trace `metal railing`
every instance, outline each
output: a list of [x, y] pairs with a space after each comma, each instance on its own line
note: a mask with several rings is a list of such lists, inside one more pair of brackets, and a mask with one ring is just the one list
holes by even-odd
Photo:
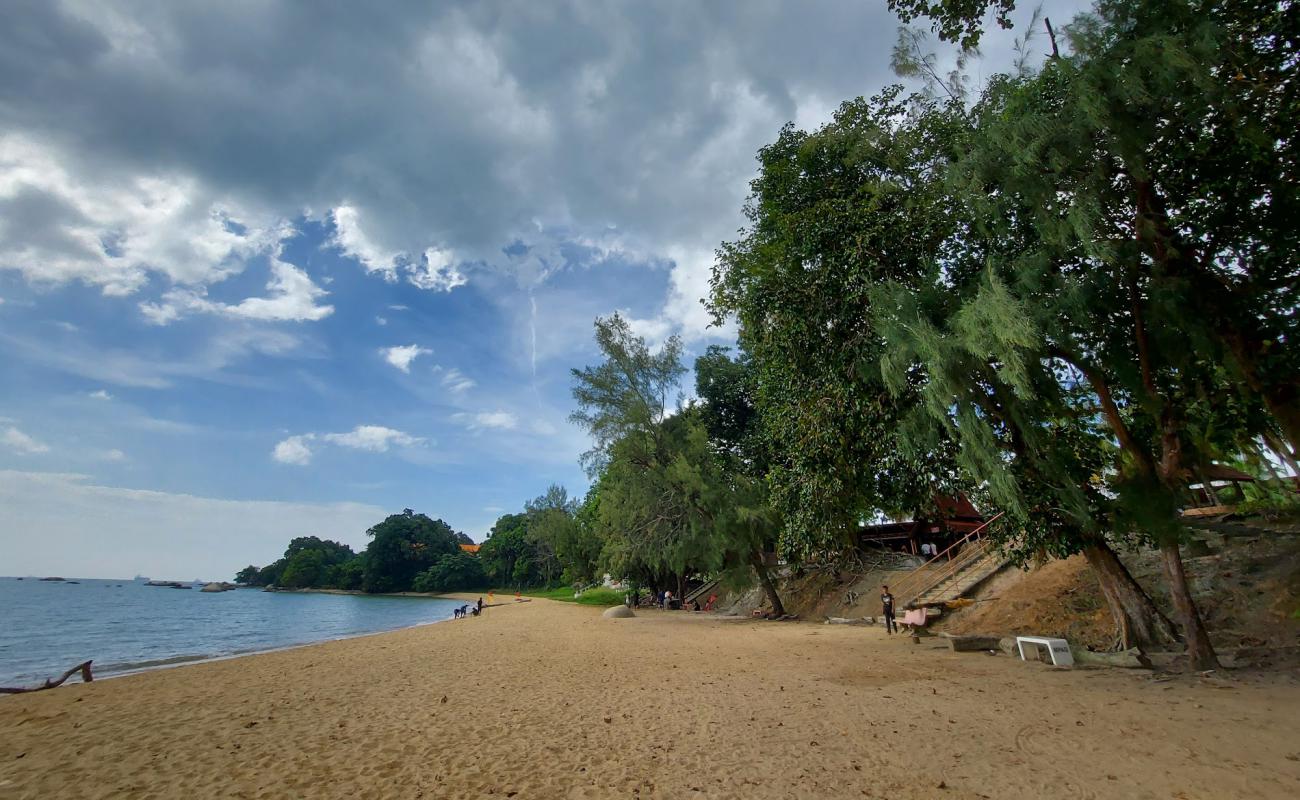
[[1004, 512], [1000, 512], [906, 576], [895, 585], [893, 592], [905, 607], [924, 594], [978, 561], [988, 553], [989, 542], [983, 533], [993, 522], [1003, 516]]

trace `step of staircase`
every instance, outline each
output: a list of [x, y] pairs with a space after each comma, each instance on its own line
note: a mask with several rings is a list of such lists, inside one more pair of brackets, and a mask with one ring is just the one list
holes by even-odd
[[938, 585], [928, 589], [909, 603], [914, 606], [943, 603], [958, 599], [1006, 565], [1007, 559], [994, 552], [989, 552], [946, 579]]

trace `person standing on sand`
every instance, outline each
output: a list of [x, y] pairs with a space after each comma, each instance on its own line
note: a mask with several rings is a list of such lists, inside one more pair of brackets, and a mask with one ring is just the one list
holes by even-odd
[[484, 606], [484, 602], [482, 597], [479, 597], [477, 601], [477, 608], [480, 613]]
[[882, 615], [884, 619], [887, 632], [891, 635], [899, 630], [895, 620], [894, 609], [894, 597], [889, 591], [888, 585], [884, 585], [881, 589]]

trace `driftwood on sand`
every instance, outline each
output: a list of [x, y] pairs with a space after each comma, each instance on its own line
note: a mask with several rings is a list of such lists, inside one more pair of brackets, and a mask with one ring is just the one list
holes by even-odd
[[75, 673], [80, 672], [83, 682], [89, 683], [93, 681], [91, 666], [93, 660], [88, 660], [71, 668], [56, 679], [48, 679], [41, 685], [26, 687], [0, 687], [0, 693], [9, 694], [26, 693], [54, 688], [62, 684]]

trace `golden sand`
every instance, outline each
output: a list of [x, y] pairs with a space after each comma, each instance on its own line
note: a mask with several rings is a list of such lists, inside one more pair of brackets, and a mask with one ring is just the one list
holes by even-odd
[[635, 620], [604, 620], [597, 609], [538, 600], [489, 609], [480, 618], [0, 698], [0, 798], [595, 798], [1067, 798], [1300, 798], [1300, 687], [1292, 676], [1151, 680], [1149, 674], [1101, 670], [1063, 670], [980, 654], [951, 654], [935, 640], [888, 639], [880, 629], [708, 619], [686, 613], [640, 612]]

